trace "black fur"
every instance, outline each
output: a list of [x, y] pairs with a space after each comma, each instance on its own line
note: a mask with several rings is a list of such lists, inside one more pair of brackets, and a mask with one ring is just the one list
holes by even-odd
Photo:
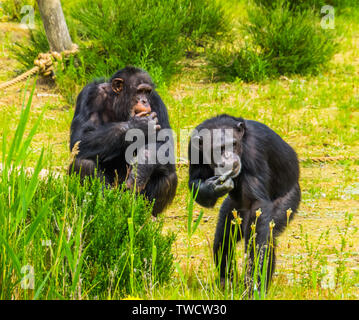
[[[269, 223], [273, 220], [275, 224], [273, 231], [274, 239], [283, 231], [287, 224], [286, 210], [291, 208], [293, 212], [290, 217], [291, 219], [299, 206], [301, 195], [299, 184], [299, 166], [296, 153], [279, 135], [262, 123], [226, 115], [222, 115], [205, 121], [196, 128], [199, 132], [203, 128], [211, 129], [220, 128], [232, 128], [237, 131], [237, 124], [241, 122], [244, 124], [244, 135], [239, 139], [240, 147], [237, 152], [241, 160], [242, 167], [238, 176], [233, 179], [233, 185], [226, 190], [228, 194], [221, 207], [214, 240], [214, 255], [217, 266], [219, 262], [219, 252], [223, 249], [223, 254], [220, 267], [222, 281], [225, 276], [228, 261], [229, 232], [235, 227], [231, 222], [234, 218], [232, 212], [235, 209], [242, 220], [241, 231], [245, 241], [247, 251], [251, 232], [251, 225], [256, 219], [256, 210], [261, 208], [262, 212], [256, 223], [256, 241], [257, 247], [261, 253], [268, 244], [270, 233]], [[216, 192], [213, 182], [214, 170], [207, 164], [194, 164], [190, 162], [189, 173], [189, 188], [199, 189], [196, 201], [204, 207], [213, 207], [219, 197], [224, 195], [223, 191]], [[273, 248], [272, 253], [273, 257], [269, 263], [267, 277], [268, 285], [275, 266], [275, 253]], [[250, 264], [247, 270], [247, 284], [252, 292], [250, 274], [252, 265]], [[250, 261], [253, 261], [253, 248], [250, 248]], [[189, 147], [189, 157], [191, 161], [191, 141]]]
[[[77, 99], [75, 114], [71, 125], [70, 148], [72, 150], [76, 142], [80, 141], [79, 146], [79, 152], [73, 164], [69, 167], [70, 173], [74, 172], [81, 173], [82, 176], [93, 175], [96, 168], [99, 176], [109, 185], [113, 184], [117, 177], [119, 183], [124, 182], [129, 173], [130, 164], [126, 163], [125, 152], [130, 142], [125, 141], [126, 132], [133, 127], [142, 130], [146, 136], [146, 150], [147, 146], [148, 122], [152, 120], [163, 129], [170, 129], [167, 108], [156, 91], [149, 75], [142, 70], [134, 67], [126, 67], [113, 75], [109, 81], [102, 80], [91, 83], [84, 87]], [[153, 165], [139, 165], [137, 169], [138, 177], [144, 179], [147, 183], [142, 192], [151, 200], [155, 200], [153, 215], [160, 213], [174, 198], [177, 185], [177, 177], [174, 164], [161, 164], [157, 163]], [[152, 112], [149, 117], [137, 117], [132, 114], [138, 86], [143, 83], [154, 89], [146, 96]], [[112, 91], [112, 79], [120, 78], [124, 80], [122, 88], [119, 93]], [[167, 141], [156, 142], [157, 149]], [[173, 136], [169, 137], [173, 147]]]

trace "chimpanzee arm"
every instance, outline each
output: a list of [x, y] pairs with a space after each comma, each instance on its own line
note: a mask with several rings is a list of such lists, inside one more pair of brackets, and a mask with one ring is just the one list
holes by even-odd
[[88, 121], [82, 120], [87, 118], [80, 115], [74, 117], [71, 127], [71, 137], [70, 148], [72, 149], [74, 145], [77, 141], [80, 141], [78, 158], [96, 160], [103, 162], [109, 161], [124, 153], [127, 146], [129, 145], [130, 141], [126, 141], [126, 134], [129, 129], [138, 129], [146, 135], [148, 131], [149, 121], [153, 120], [155, 125], [156, 114], [152, 114], [147, 117], [134, 117], [125, 122], [113, 122], [101, 124], [95, 124], [92, 118], [96, 118], [93, 113]]
[[109, 123], [96, 127], [89, 120], [77, 128], [72, 132], [71, 143], [71, 148], [78, 141], [80, 141], [78, 158], [96, 160], [97, 156], [100, 162], [108, 161], [122, 153], [126, 146], [125, 136], [129, 126], [127, 122]]
[[[124, 140], [124, 135], [128, 129], [127, 123], [123, 122], [116, 123], [112, 122], [104, 123], [101, 118], [100, 114], [104, 111], [108, 102], [106, 93], [103, 84], [94, 82], [86, 86], [80, 93], [77, 99], [75, 113], [71, 126], [70, 147], [71, 151], [77, 141], [80, 141], [78, 158], [82, 159], [97, 160], [102, 161], [108, 157], [115, 150], [120, 150], [122, 146], [121, 140]], [[96, 159], [98, 155], [99, 159]]]

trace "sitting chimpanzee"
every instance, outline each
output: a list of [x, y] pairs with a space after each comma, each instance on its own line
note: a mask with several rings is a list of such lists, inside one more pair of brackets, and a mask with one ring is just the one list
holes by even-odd
[[[70, 166], [69, 171], [79, 173], [83, 176], [92, 176], [95, 172], [109, 185], [126, 181], [127, 188], [133, 188], [136, 184], [136, 190], [146, 195], [150, 201], [155, 200], [152, 214], [155, 216], [171, 203], [175, 195], [177, 184], [177, 178], [174, 161], [156, 161], [157, 151], [166, 144], [167, 149], [163, 154], [170, 158], [173, 154], [173, 141], [166, 107], [160, 97], [155, 90], [150, 76], [142, 70], [134, 67], [127, 67], [115, 73], [109, 81], [96, 81], [84, 87], [77, 99], [75, 114], [71, 126], [70, 150], [78, 143], [78, 153], [75, 160]], [[142, 149], [133, 152], [129, 160], [126, 152], [133, 138], [140, 131], [144, 137]], [[135, 157], [156, 159], [152, 163], [144, 161], [135, 163], [131, 162]], [[159, 129], [166, 132], [167, 136], [162, 139], [158, 139]]]
[[[245, 282], [248, 291], [252, 294], [255, 287], [260, 288], [260, 278], [254, 280], [257, 284], [253, 285], [253, 262], [255, 258], [255, 251], [259, 260], [259, 270], [263, 270], [265, 251], [270, 247], [270, 257], [268, 261], [265, 286], [268, 285], [275, 267], [274, 244], [274, 238], [282, 232], [290, 219], [298, 208], [301, 196], [299, 184], [299, 166], [296, 153], [281, 137], [265, 125], [256, 121], [246, 120], [227, 115], [221, 115], [205, 121], [198, 126], [192, 134], [189, 146], [189, 158], [190, 162], [189, 173], [189, 187], [194, 189], [194, 194], [198, 191], [196, 201], [204, 207], [213, 207], [218, 198], [228, 193], [221, 207], [214, 240], [214, 255], [216, 264], [220, 270], [221, 282], [224, 283], [226, 270], [230, 270], [231, 263], [228, 251], [230, 244], [230, 234], [234, 234], [236, 212], [241, 219], [237, 242], [242, 234], [244, 238], [246, 251], [249, 251]], [[256, 247], [250, 245], [254, 234]], [[270, 244], [271, 227], [273, 236]]]

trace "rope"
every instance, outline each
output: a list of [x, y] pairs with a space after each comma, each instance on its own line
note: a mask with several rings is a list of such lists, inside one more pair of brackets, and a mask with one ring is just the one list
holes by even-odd
[[[46, 77], [51, 75], [53, 79], [55, 78], [54, 71], [56, 67], [57, 69], [58, 63], [64, 63], [63, 62], [63, 59], [69, 57], [69, 56], [78, 52], [78, 47], [75, 43], [70, 50], [66, 50], [60, 53], [55, 51], [51, 51], [47, 53], [39, 53], [37, 57], [34, 61], [34, 67], [26, 72], [11, 80], [4, 83], [0, 84], [0, 90], [7, 88], [32, 76], [37, 73], [39, 73]], [[62, 65], [62, 69], [64, 68], [63, 64]]]
[[34, 67], [21, 75], [11, 80], [4, 83], [0, 84], [0, 89], [4, 89], [24, 80], [31, 76], [35, 74], [39, 71], [39, 67], [37, 66]]

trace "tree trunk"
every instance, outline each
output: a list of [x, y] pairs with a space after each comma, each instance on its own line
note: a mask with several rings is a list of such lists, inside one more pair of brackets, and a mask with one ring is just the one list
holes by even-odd
[[66, 23], [62, 9], [60, 0], [37, 0], [38, 5], [41, 16], [50, 48], [51, 51], [61, 52], [65, 50], [70, 50], [72, 47], [72, 42]]

